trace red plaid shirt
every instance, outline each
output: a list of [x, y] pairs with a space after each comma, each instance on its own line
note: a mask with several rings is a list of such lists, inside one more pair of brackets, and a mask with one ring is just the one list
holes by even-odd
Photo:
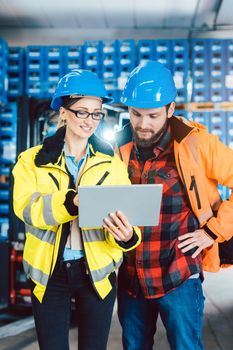
[[130, 179], [133, 184], [163, 184], [163, 193], [159, 225], [156, 227], [141, 227], [142, 235], [142, 242], [136, 249], [125, 254], [125, 258], [119, 274], [119, 280], [129, 294], [135, 296], [141, 288], [141, 290], [145, 298], [158, 298], [177, 287], [192, 275], [201, 272], [201, 259], [200, 255], [194, 259], [191, 257], [193, 250], [183, 254], [178, 247], [178, 236], [198, 229], [198, 221], [190, 209], [185, 192], [177, 171], [174, 157], [173, 142], [169, 126], [164, 135], [157, 145], [151, 151], [151, 157], [145, 161], [140, 160], [139, 152], [135, 144], [133, 146], [128, 167]]

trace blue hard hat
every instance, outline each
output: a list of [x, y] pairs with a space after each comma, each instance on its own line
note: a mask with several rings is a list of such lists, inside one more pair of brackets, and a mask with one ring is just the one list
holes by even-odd
[[58, 83], [50, 105], [52, 109], [57, 110], [61, 107], [62, 99], [63, 96], [70, 96], [74, 95], [87, 96], [94, 96], [102, 98], [103, 103], [108, 103], [112, 102], [112, 98], [109, 97], [103, 83], [102, 82], [95, 73], [87, 70], [77, 69], [78, 70], [73, 70], [61, 78]]
[[164, 106], [174, 101], [176, 97], [177, 92], [173, 78], [171, 72], [165, 66], [158, 62], [150, 60], [136, 67], [130, 74], [121, 96], [120, 100], [124, 105], [140, 108], [159, 108]]

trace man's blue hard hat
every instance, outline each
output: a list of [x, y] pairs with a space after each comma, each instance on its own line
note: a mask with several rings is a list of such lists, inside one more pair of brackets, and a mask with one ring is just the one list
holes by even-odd
[[61, 78], [57, 85], [57, 87], [53, 96], [51, 104], [51, 108], [55, 110], [59, 110], [61, 106], [63, 96], [71, 96], [73, 95], [82, 97], [87, 96], [91, 96], [100, 97], [104, 103], [108, 103], [112, 102], [112, 98], [109, 97], [103, 83], [96, 74], [92, 72], [87, 70], [77, 69], [78, 70], [73, 70]]
[[151, 60], [139, 65], [131, 72], [129, 76], [126, 84], [123, 91], [120, 99], [123, 104], [134, 107], [139, 108], [159, 108], [164, 106], [174, 101], [177, 94], [177, 90], [170, 70], [160, 63], [152, 60]]

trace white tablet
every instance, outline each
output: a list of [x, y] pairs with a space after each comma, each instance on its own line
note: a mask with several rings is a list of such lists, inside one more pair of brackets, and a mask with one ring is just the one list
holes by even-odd
[[162, 193], [162, 184], [149, 184], [145, 185], [141, 184], [142, 185], [116, 186], [78, 186], [79, 208], [79, 227], [91, 228], [102, 227], [103, 223], [103, 219], [107, 217], [109, 213], [115, 212], [118, 210], [122, 211], [128, 219], [131, 225], [136, 226], [158, 226], [159, 221]]

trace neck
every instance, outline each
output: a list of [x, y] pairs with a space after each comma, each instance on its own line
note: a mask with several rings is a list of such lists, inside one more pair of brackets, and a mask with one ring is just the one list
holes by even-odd
[[70, 155], [74, 156], [76, 160], [78, 160], [84, 156], [86, 151], [88, 140], [88, 139], [83, 138], [79, 138], [75, 135], [67, 135], [67, 132], [65, 136], [65, 141], [67, 149]]

